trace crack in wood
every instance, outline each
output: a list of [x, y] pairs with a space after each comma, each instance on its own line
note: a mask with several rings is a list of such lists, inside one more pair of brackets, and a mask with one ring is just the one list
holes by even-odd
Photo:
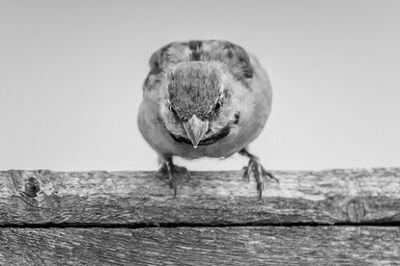
[[371, 222], [362, 223], [358, 222], [351, 223], [334, 223], [330, 224], [326, 223], [308, 223], [304, 222], [275, 224], [267, 223], [230, 223], [232, 224], [224, 223], [207, 224], [199, 223], [171, 223], [149, 224], [125, 224], [127, 223], [120, 224], [116, 223], [112, 224], [92, 223], [83, 224], [77, 223], [54, 223], [32, 224], [1, 224], [0, 228], [71, 228], [128, 228], [132, 229], [151, 228], [177, 228], [181, 227], [202, 228], [210, 228], [217, 227], [215, 228], [232, 227], [300, 227], [298, 226], [318, 227], [322, 226], [325, 227], [329, 226], [336, 227], [346, 226], [347, 227], [361, 227], [365, 226], [374, 227], [400, 227], [400, 222], [371, 221]]

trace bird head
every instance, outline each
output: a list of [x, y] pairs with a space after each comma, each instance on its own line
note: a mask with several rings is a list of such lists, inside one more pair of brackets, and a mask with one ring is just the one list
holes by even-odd
[[237, 119], [236, 109], [237, 105], [234, 100], [231, 84], [232, 76], [222, 63], [216, 62], [212, 62], [192, 61], [179, 63], [169, 70], [166, 76], [166, 80], [167, 92], [161, 104], [161, 117], [167, 129], [172, 137], [177, 141], [191, 144], [195, 149], [200, 145], [204, 145], [211, 144], [228, 135], [229, 133], [231, 124]]

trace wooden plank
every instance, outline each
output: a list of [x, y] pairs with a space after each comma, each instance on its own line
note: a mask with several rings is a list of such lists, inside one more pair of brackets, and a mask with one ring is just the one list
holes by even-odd
[[189, 180], [179, 180], [178, 197], [174, 199], [166, 181], [155, 177], [148, 172], [75, 172], [27, 171], [8, 171], [0, 172], [0, 225], [37, 224], [90, 224], [94, 225], [117, 224], [139, 225], [148, 224], [202, 225], [257, 224], [287, 224], [310, 223], [332, 224], [337, 223], [392, 223], [400, 221], [400, 168], [380, 169], [274, 172], [280, 183], [265, 181], [264, 197], [262, 203], [257, 200], [256, 186], [253, 180], [249, 183], [241, 178], [241, 171], [223, 172], [194, 172]]
[[13, 228], [0, 228], [0, 265], [262, 265], [300, 265], [365, 265], [369, 264], [380, 265], [400, 265], [400, 227], [350, 226], [322, 226], [314, 227], [310, 226], [292, 227], [268, 226], [265, 227], [214, 227], [192, 228], [187, 227], [167, 228], [144, 228], [138, 229], [120, 228], [116, 229], [94, 228], [55, 228], [51, 229]]

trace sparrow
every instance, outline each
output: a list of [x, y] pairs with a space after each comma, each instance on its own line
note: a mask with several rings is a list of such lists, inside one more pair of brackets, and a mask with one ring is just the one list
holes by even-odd
[[172, 42], [157, 50], [150, 58], [150, 71], [143, 84], [143, 99], [140, 105], [138, 115], [138, 126], [141, 133], [150, 146], [158, 153], [161, 166], [155, 175], [167, 178], [175, 199], [177, 191], [177, 177], [182, 176], [189, 177], [188, 169], [173, 164], [173, 157], [177, 156], [187, 159], [193, 159], [205, 157], [226, 158], [236, 153], [246, 156], [249, 160], [248, 164], [244, 169], [244, 177], [249, 180], [253, 175], [257, 184], [258, 198], [262, 199], [263, 184], [262, 177], [266, 176], [278, 182], [276, 178], [262, 166], [258, 157], [249, 152], [248, 146], [262, 131], [271, 111], [272, 93], [270, 82], [266, 72], [255, 57], [240, 46], [231, 42], [222, 40], [192, 40], [181, 42]]

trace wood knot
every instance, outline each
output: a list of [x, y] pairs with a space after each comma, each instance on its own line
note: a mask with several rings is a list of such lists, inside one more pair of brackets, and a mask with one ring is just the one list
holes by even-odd
[[31, 197], [36, 197], [38, 192], [40, 191], [40, 185], [37, 179], [33, 177], [29, 177], [25, 184], [25, 191], [24, 191], [26, 196]]
[[352, 199], [348, 201], [346, 205], [346, 213], [347, 217], [350, 222], [360, 222], [362, 219], [366, 214], [366, 210], [363, 202], [362, 202], [358, 199]]

